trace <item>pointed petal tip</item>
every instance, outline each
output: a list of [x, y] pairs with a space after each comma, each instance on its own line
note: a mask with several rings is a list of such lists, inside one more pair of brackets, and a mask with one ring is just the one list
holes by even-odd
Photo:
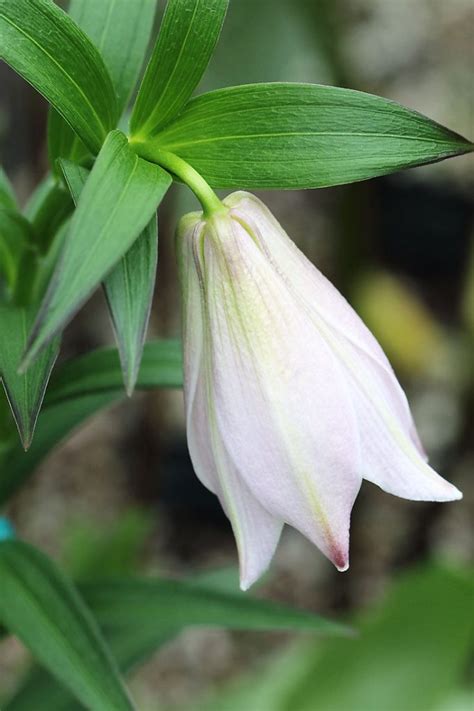
[[454, 485], [447, 482], [449, 488], [447, 488], [446, 493], [446, 498], [438, 499], [441, 501], [445, 501], [447, 502], [452, 501], [463, 500], [463, 493]]
[[265, 566], [260, 565], [257, 567], [252, 566], [247, 569], [245, 565], [240, 567], [240, 582], [239, 586], [242, 591], [245, 592], [249, 590], [268, 570], [270, 562], [269, 560]]
[[[379, 478], [379, 476], [373, 477], [364, 476], [365, 479], [372, 482], [388, 493], [409, 500], [417, 502], [449, 502], [459, 500], [463, 498], [463, 494], [457, 487], [436, 473], [433, 469], [424, 465], [424, 469], [418, 469], [411, 473], [411, 476], [398, 479], [385, 477]], [[419, 475], [421, 470], [423, 475]]]
[[423, 492], [421, 496], [413, 495], [412, 499], [416, 501], [429, 501], [442, 503], [461, 500], [463, 496], [462, 492], [454, 485], [440, 477], [438, 479], [436, 488], [431, 491]]
[[348, 570], [349, 566], [349, 553], [348, 549], [343, 549], [338, 547], [334, 547], [330, 552], [330, 559], [331, 561], [339, 572], [344, 572]]
[[239, 586], [241, 591], [245, 592], [249, 590], [265, 572], [266, 569], [258, 571], [246, 571], [241, 569], [240, 574], [240, 582]]

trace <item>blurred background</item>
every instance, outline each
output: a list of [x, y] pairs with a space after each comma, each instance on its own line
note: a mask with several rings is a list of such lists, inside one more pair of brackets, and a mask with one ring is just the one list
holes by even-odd
[[[382, 602], [400, 576], [429, 562], [466, 570], [473, 558], [473, 409], [472, 371], [474, 326], [474, 174], [472, 158], [468, 156], [362, 183], [314, 191], [259, 193], [294, 240], [344, 294], [380, 340], [408, 394], [420, 434], [433, 466], [465, 493], [463, 502], [443, 505], [402, 501], [365, 482], [353, 511], [350, 571], [340, 575], [297, 531], [286, 530], [267, 579], [255, 594], [343, 619], [367, 613]], [[181, 391], [141, 393], [93, 419], [52, 454], [13, 502], [8, 512], [23, 537], [56, 557], [76, 578], [123, 571], [158, 572], [182, 576], [237, 563], [231, 530], [216, 500], [195, 478], [186, 448]], [[471, 0], [232, 0], [227, 21], [201, 91], [241, 83], [280, 80], [335, 84], [382, 95], [419, 111], [467, 137], [474, 138], [474, 5]], [[265, 634], [193, 629], [167, 645], [133, 676], [132, 687], [143, 708], [196, 709], [216, 695], [215, 710], [275, 711], [281, 690], [259, 697], [251, 671], [268, 669], [266, 678], [283, 676], [291, 687], [291, 669], [312, 658], [314, 643], [289, 634]], [[5, 65], [0, 66], [0, 160], [24, 202], [47, 169], [45, 137], [47, 107], [43, 99]], [[178, 217], [196, 206], [191, 193], [174, 186], [160, 211], [158, 277], [149, 338], [179, 335], [179, 300], [172, 237]], [[114, 342], [103, 295], [98, 292], [68, 327], [63, 358]], [[417, 580], [419, 598], [447, 617], [446, 639], [451, 641], [461, 620], [450, 619], [450, 587], [428, 572]], [[11, 640], [0, 645], [0, 691], [13, 688], [28, 659], [22, 648]], [[368, 709], [368, 704], [318, 703], [317, 688], [309, 689], [307, 697], [294, 697], [287, 709]], [[244, 677], [248, 697], [218, 696]], [[459, 694], [448, 708], [468, 708]], [[372, 708], [406, 710], [386, 702]], [[430, 709], [424, 696], [413, 709]]]

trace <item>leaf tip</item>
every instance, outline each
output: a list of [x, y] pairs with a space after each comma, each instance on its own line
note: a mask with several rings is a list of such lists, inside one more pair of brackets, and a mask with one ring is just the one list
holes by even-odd
[[28, 451], [32, 443], [34, 435], [35, 429], [36, 420], [36, 416], [30, 420], [30, 418], [26, 418], [15, 416], [18, 432], [23, 449], [26, 453]]
[[135, 387], [135, 382], [126, 382], [125, 385], [125, 389], [127, 397], [130, 398], [133, 396]]
[[140, 357], [138, 360], [134, 357], [130, 358], [123, 354], [119, 346], [122, 374], [124, 386], [127, 397], [132, 397], [134, 393], [140, 366]]
[[27, 453], [31, 445], [33, 437], [33, 433], [29, 432], [24, 434], [20, 433], [20, 437], [22, 444], [24, 452]]

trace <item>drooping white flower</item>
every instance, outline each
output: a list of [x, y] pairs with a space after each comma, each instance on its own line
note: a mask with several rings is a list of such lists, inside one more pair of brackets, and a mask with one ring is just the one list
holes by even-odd
[[428, 465], [403, 391], [379, 344], [335, 287], [305, 258], [261, 201], [246, 192], [236, 192], [224, 200], [225, 209], [206, 220], [200, 212], [184, 216], [178, 228], [177, 246], [183, 297], [183, 331], [188, 445], [195, 470], [202, 483], [217, 495], [232, 525], [239, 552], [242, 588], [247, 589], [267, 567], [276, 548], [283, 524], [291, 524], [313, 542], [341, 571], [348, 567], [350, 513], [363, 478], [398, 496], [415, 500], [446, 501], [461, 498], [461, 493]]

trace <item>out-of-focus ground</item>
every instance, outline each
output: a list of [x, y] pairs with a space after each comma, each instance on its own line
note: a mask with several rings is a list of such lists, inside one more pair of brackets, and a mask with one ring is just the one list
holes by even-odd
[[[462, 563], [472, 562], [473, 467], [472, 424], [472, 337], [474, 333], [474, 304], [468, 299], [469, 257], [474, 231], [472, 157], [462, 158], [347, 187], [310, 191], [261, 193], [261, 197], [308, 256], [335, 282], [379, 337], [409, 395], [421, 436], [435, 468], [464, 492], [463, 502], [443, 505], [402, 501], [365, 482], [353, 511], [351, 570], [341, 575], [295, 531], [286, 530], [267, 582], [257, 593], [323, 613], [344, 614], [375, 601], [401, 569], [431, 557]], [[470, 0], [259, 0], [232, 0], [227, 22], [203, 89], [255, 81], [286, 80], [336, 84], [387, 96], [419, 111], [465, 135], [474, 137], [474, 6]], [[46, 460], [35, 476], [11, 504], [9, 513], [23, 537], [64, 560], [79, 528], [106, 530], [131, 509], [141, 509], [149, 524], [140, 555], [139, 569], [184, 574], [237, 562], [231, 531], [215, 499], [196, 482], [186, 449], [181, 392], [159, 391], [139, 395], [94, 418]], [[161, 651], [134, 676], [133, 686], [138, 698], [193, 709], [196, 699], [288, 643], [292, 635], [190, 630]], [[46, 169], [45, 133], [46, 105], [27, 84], [1, 65], [0, 126], [1, 162], [24, 200]], [[173, 231], [179, 214], [196, 206], [183, 189], [173, 189], [160, 214], [160, 254], [156, 293], [149, 338], [179, 334], [179, 300], [173, 250]], [[71, 355], [114, 340], [101, 293], [90, 301], [68, 329], [65, 352]], [[26, 655], [11, 641], [0, 646], [0, 686], [12, 685]]]

